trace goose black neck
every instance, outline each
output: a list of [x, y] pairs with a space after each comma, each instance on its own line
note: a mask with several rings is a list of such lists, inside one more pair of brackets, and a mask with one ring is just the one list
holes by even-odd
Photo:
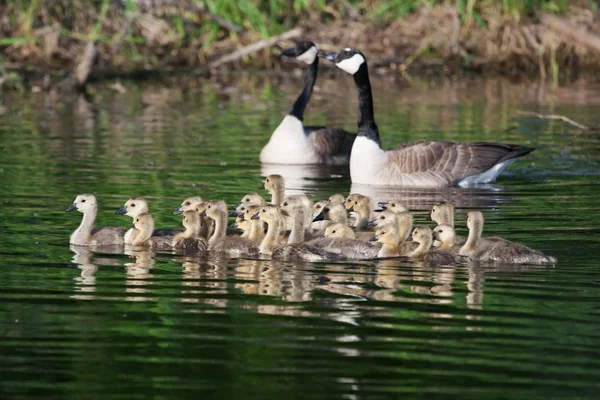
[[359, 100], [359, 111], [358, 136], [363, 136], [376, 142], [381, 147], [377, 124], [375, 123], [372, 94], [367, 64], [365, 61], [354, 75], [355, 84], [358, 90]]
[[289, 114], [290, 115], [295, 116], [298, 120], [303, 121], [303, 115], [310, 98], [316, 81], [318, 69], [318, 59], [316, 56], [314, 62], [309, 65], [305, 78], [305, 84], [302, 92], [295, 101]]

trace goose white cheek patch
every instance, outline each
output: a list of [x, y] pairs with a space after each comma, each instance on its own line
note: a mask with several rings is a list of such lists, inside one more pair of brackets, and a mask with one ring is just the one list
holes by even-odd
[[306, 63], [307, 64], [312, 64], [315, 60], [317, 56], [318, 50], [315, 46], [312, 46], [306, 51], [304, 53], [297, 57], [297, 59]]
[[347, 59], [341, 61], [336, 64], [339, 68], [352, 75], [354, 75], [365, 61], [364, 57], [359, 54], [354, 54], [353, 56]]

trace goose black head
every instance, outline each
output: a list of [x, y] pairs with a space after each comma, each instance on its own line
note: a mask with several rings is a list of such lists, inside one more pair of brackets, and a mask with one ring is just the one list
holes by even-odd
[[318, 53], [318, 49], [314, 43], [310, 41], [302, 41], [297, 43], [295, 47], [287, 49], [281, 50], [280, 55], [289, 57], [293, 57], [308, 64], [312, 64], [315, 60]]
[[356, 74], [357, 72], [363, 64], [366, 64], [366, 57], [359, 51], [355, 49], [347, 48], [337, 53], [320, 53], [319, 56], [328, 60], [335, 63], [337, 67], [352, 75]]

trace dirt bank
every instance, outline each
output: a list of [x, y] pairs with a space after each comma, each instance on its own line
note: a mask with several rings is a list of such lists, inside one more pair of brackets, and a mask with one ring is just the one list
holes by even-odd
[[[84, 1], [75, 2], [72, 9], [63, 8], [60, 2], [43, 8], [33, 1], [30, 8], [23, 10], [13, 5], [0, 6], [0, 84], [18, 84], [24, 76], [48, 85], [73, 74], [84, 84], [92, 72], [97, 75], [142, 71], [196, 70], [217, 73], [251, 67], [265, 69], [277, 68], [280, 63], [271, 44], [288, 45], [290, 40], [311, 39], [324, 50], [335, 50], [349, 46], [361, 49], [369, 58], [371, 67], [411, 74], [433, 71], [437, 73], [455, 73], [466, 70], [509, 75], [538, 75], [556, 82], [561, 78], [570, 78], [582, 71], [596, 72], [600, 66], [600, 13], [591, 6], [573, 5], [560, 15], [532, 12], [527, 15], [506, 15], [493, 7], [476, 9], [474, 13], [459, 11], [454, 4], [442, 3], [432, 7], [421, 7], [400, 18], [372, 18], [349, 6], [342, 12], [335, 8], [307, 12], [291, 26], [280, 25], [281, 31], [287, 31], [286, 40], [265, 41], [265, 34], [219, 17], [196, 3], [142, 0], [133, 2], [137, 8], [128, 10], [125, 2], [103, 2], [98, 10], [86, 9]], [[237, 56], [239, 49], [249, 49]]]

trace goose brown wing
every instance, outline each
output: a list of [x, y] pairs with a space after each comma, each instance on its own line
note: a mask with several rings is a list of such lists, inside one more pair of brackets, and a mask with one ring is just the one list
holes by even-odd
[[443, 141], [422, 141], [424, 142], [409, 143], [397, 148], [389, 150], [390, 163], [397, 165], [402, 173], [430, 172], [447, 174], [456, 180], [485, 172], [497, 164], [511, 159], [521, 157], [534, 150], [524, 146], [499, 143], [484, 142], [462, 143]]
[[318, 155], [324, 158], [335, 156], [344, 156], [349, 157], [356, 136], [357, 135], [338, 128], [333, 129], [329, 128], [324, 128], [311, 131], [308, 137], [310, 143]]

